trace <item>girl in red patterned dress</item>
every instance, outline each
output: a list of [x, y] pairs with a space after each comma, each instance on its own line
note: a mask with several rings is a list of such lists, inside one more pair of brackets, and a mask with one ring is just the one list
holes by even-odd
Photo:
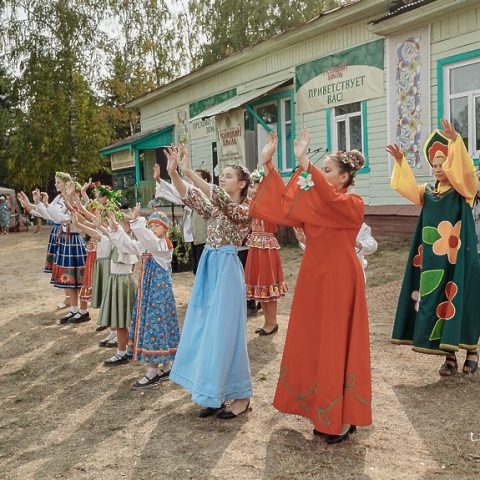
[[[247, 240], [249, 250], [245, 267], [245, 279], [247, 300], [254, 300], [260, 303], [264, 318], [264, 325], [256, 329], [255, 333], [263, 336], [272, 334], [278, 331], [277, 316], [277, 300], [286, 295], [288, 288], [284, 281], [283, 269], [279, 251], [280, 247], [275, 235], [277, 228], [274, 224], [264, 220], [253, 218], [252, 231]], [[251, 176], [256, 191], [263, 177], [260, 172], [254, 171]]]

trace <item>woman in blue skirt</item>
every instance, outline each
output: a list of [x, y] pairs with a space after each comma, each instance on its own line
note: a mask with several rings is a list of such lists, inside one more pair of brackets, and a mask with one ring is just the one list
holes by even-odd
[[[250, 179], [248, 170], [241, 165], [227, 164], [220, 177], [220, 187], [209, 184], [199, 177], [191, 168], [187, 147], [181, 143], [181, 160], [175, 147], [169, 147], [166, 153], [168, 160], [167, 170], [185, 205], [198, 212], [207, 222], [207, 241], [199, 263], [185, 319], [176, 359], [170, 376], [171, 380], [192, 392], [192, 401], [204, 407], [199, 413], [200, 418], [216, 414], [218, 418], [227, 419], [234, 418], [250, 409], [250, 398], [253, 394], [247, 349], [246, 324], [246, 296], [244, 272], [236, 251], [248, 233], [251, 223], [248, 204], [246, 200]], [[195, 187], [187, 187], [177, 172], [177, 166], [182, 170], [183, 174]], [[233, 400], [229, 407], [224, 406], [225, 400]]]

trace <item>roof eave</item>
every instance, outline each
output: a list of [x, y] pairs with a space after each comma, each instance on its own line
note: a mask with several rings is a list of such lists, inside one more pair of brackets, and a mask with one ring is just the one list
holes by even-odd
[[428, 25], [439, 20], [452, 13], [458, 13], [473, 6], [478, 6], [478, 0], [437, 0], [427, 4], [418, 6], [417, 8], [378, 21], [374, 21], [368, 24], [369, 31], [377, 35], [384, 36], [393, 35], [405, 30], [410, 30], [414, 28], [425, 24], [425, 20], [428, 19]]
[[323, 35], [335, 29], [343, 27], [352, 23], [353, 18], [356, 22], [359, 17], [367, 19], [387, 12], [389, 0], [359, 0], [325, 13], [297, 27], [292, 28], [271, 38], [232, 54], [225, 58], [194, 71], [129, 102], [124, 105], [128, 108], [140, 108], [163, 97], [182, 90], [200, 81], [204, 81], [230, 69], [255, 59], [267, 52], [270, 53], [283, 50], [287, 47], [298, 43], [314, 35]]

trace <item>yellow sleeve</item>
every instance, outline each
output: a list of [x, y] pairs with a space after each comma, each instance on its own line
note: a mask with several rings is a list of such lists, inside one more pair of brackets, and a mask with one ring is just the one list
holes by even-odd
[[463, 141], [459, 134], [454, 141], [449, 141], [448, 157], [443, 165], [443, 169], [454, 189], [465, 198], [468, 203], [473, 207], [474, 198], [477, 192], [478, 182], [475, 172], [474, 164], [466, 149]]
[[419, 206], [423, 205], [423, 199], [425, 190], [425, 186], [419, 186], [410, 166], [404, 156], [400, 165], [395, 161], [391, 179], [391, 187], [396, 191], [416, 205]]

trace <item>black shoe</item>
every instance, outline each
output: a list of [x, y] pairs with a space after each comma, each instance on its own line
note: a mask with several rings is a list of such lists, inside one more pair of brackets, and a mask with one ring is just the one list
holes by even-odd
[[201, 409], [198, 415], [199, 418], [205, 418], [213, 415], [217, 413], [224, 408], [225, 404], [223, 404], [218, 408], [208, 407]]
[[69, 319], [68, 318], [68, 323], [76, 324], [79, 323], [85, 322], [90, 320], [91, 318], [88, 312], [88, 311], [84, 314], [79, 313], [81, 312], [76, 313], [74, 316]]
[[341, 442], [347, 439], [349, 434], [353, 434], [356, 430], [356, 426], [352, 425], [351, 424], [347, 431], [343, 434], [337, 435], [333, 435], [327, 436], [326, 441], [329, 444], [333, 444]]
[[70, 312], [65, 315], [65, 316], [60, 318], [59, 320], [59, 324], [64, 324], [68, 323], [70, 319], [74, 317], [77, 314], [71, 311]]
[[108, 328], [109, 327], [103, 326], [99, 326], [94, 330], [97, 332], [102, 331]]
[[130, 387], [135, 390], [138, 390], [150, 388], [155, 386], [164, 381], [168, 380], [170, 375], [170, 369], [167, 373], [162, 370], [159, 371], [161, 372], [151, 379], [147, 378], [149, 377], [143, 377], [148, 379], [148, 381], [143, 383], [137, 382]]
[[114, 366], [128, 363], [129, 361], [128, 355], [126, 354], [122, 356], [115, 354], [113, 357], [108, 360], [107, 359], [104, 363], [105, 366]]
[[109, 348], [114, 347], [118, 347], [118, 343], [116, 338], [115, 338], [111, 340], [105, 339], [99, 342], [99, 346], [102, 347], [107, 347]]
[[258, 313], [258, 309], [256, 307], [254, 308], [247, 308], [247, 317], [250, 317], [256, 315]]
[[267, 331], [262, 328], [257, 332], [255, 332], [259, 334], [257, 335], [264, 336], [273, 334], [277, 332], [279, 327], [278, 328], [278, 323], [271, 331]]
[[256, 305], [257, 309], [257, 310], [261, 310], [262, 309], [260, 301], [259, 303], [258, 301]]
[[218, 418], [223, 419], [229, 419], [238, 417], [238, 416], [243, 414], [250, 410], [251, 410], [250, 405], [250, 401], [249, 401], [245, 409], [239, 413], [237, 414], [236, 414], [230, 410], [223, 410], [215, 416]]

